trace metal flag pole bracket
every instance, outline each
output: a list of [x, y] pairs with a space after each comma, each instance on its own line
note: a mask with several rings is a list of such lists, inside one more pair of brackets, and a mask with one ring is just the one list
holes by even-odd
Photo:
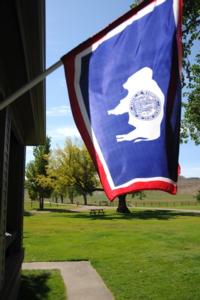
[[29, 82], [14, 93], [7, 98], [2, 102], [0, 104], [0, 111], [12, 103], [29, 90], [35, 86], [39, 83], [51, 73], [62, 65], [62, 61], [60, 60], [59, 60], [51, 66], [38, 76]]

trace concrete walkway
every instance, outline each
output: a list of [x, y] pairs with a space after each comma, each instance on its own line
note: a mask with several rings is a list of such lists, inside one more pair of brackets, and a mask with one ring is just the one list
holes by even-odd
[[37, 269], [42, 269], [46, 270], [51, 269], [59, 269], [63, 278], [66, 288], [67, 292], [68, 300], [115, 300], [111, 293], [105, 285], [103, 281], [96, 271], [88, 261], [81, 261], [79, 262], [49, 262], [23, 263], [22, 269], [30, 269], [28, 270]]

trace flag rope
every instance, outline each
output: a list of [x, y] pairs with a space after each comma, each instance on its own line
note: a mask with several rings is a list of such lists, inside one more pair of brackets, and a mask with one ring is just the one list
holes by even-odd
[[35, 86], [39, 83], [51, 73], [61, 66], [63, 64], [61, 60], [59, 60], [39, 75], [22, 87], [0, 103], [0, 111], [2, 110], [12, 103], [25, 93]]

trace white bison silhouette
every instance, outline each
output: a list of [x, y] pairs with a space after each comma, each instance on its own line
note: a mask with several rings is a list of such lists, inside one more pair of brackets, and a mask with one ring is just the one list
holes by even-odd
[[129, 119], [128, 123], [136, 128], [127, 134], [118, 135], [116, 136], [117, 142], [130, 141], [136, 142], [145, 141], [149, 141], [157, 139], [160, 137], [160, 127], [163, 116], [164, 100], [164, 95], [155, 80], [152, 79], [153, 72], [151, 68], [145, 67], [138, 71], [128, 78], [123, 87], [129, 91], [126, 97], [120, 100], [120, 102], [115, 108], [108, 111], [108, 115], [120, 115], [125, 113], [129, 113]]

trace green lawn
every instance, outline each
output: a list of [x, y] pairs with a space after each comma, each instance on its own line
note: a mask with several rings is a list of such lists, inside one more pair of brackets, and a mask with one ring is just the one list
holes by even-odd
[[44, 270], [24, 270], [22, 273], [20, 290], [19, 293], [18, 300], [65, 300], [66, 298], [66, 294], [64, 285], [60, 272], [57, 270], [46, 271]]
[[113, 211], [106, 211], [105, 217], [91, 217], [88, 212], [82, 213], [65, 212], [63, 209], [58, 212], [30, 214], [25, 217], [24, 232], [24, 242], [26, 257], [26, 261], [51, 261], [74, 260], [89, 260], [103, 278], [106, 284], [111, 290], [117, 300], [127, 299], [156, 300], [196, 300], [200, 298], [200, 215], [189, 213], [148, 210], [144, 211], [135, 209], [131, 215], [124, 216]]

